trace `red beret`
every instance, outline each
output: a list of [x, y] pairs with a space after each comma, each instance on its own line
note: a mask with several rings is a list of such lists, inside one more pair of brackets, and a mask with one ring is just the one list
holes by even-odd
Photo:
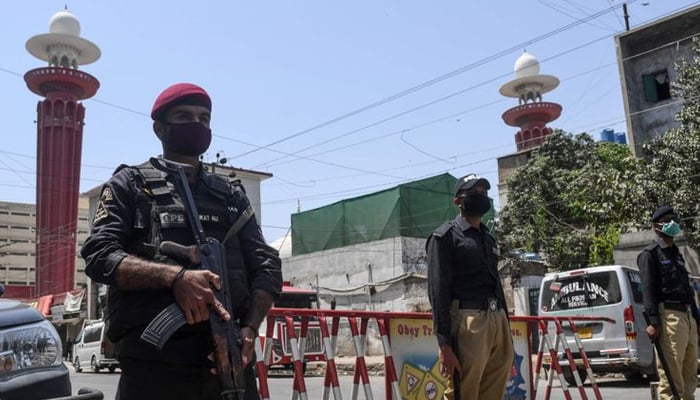
[[156, 99], [153, 106], [151, 116], [153, 120], [159, 120], [163, 113], [173, 106], [183, 104], [204, 106], [211, 111], [211, 100], [207, 92], [202, 88], [196, 85], [188, 83], [178, 83], [166, 88]]

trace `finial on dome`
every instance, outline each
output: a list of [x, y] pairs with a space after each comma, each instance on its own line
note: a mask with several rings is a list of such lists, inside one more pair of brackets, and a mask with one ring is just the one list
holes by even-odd
[[98, 47], [90, 41], [80, 37], [80, 24], [76, 17], [68, 11], [66, 3], [64, 10], [59, 11], [52, 16], [49, 21], [49, 33], [32, 36], [26, 43], [26, 48], [29, 53], [38, 58], [48, 62], [50, 66], [77, 69], [81, 65], [92, 63], [100, 57], [101, 53]]
[[559, 82], [558, 78], [550, 75], [544, 75], [540, 74], [540, 66], [539, 61], [536, 56], [528, 52], [525, 48], [523, 53], [518, 57], [514, 65], [515, 79], [504, 84], [500, 89], [501, 94], [508, 97], [518, 98], [520, 104], [531, 102], [542, 101], [543, 94], [552, 90], [558, 86]]

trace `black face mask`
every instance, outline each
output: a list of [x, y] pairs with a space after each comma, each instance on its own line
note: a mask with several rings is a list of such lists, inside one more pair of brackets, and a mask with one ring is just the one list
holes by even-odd
[[474, 193], [473, 194], [467, 195], [462, 198], [462, 203], [461, 207], [463, 211], [466, 215], [470, 215], [481, 216], [487, 212], [491, 207], [489, 198], [485, 194]]
[[176, 153], [191, 156], [198, 156], [204, 153], [208, 148], [211, 142], [212, 136], [211, 129], [198, 122], [190, 122], [179, 124], [166, 124], [169, 129], [168, 133], [164, 141], [165, 146]]

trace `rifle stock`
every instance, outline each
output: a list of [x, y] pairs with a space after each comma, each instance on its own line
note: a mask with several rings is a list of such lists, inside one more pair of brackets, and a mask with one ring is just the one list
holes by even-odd
[[[214, 290], [215, 297], [225, 308], [229, 314], [233, 315], [229, 290], [224, 245], [214, 238], [205, 237], [196, 207], [184, 170], [187, 165], [151, 157], [151, 165], [160, 170], [166, 172], [168, 180], [176, 186], [183, 199], [188, 219], [195, 238], [196, 246], [184, 246], [171, 242], [163, 242], [160, 247], [161, 253], [188, 264], [196, 265], [219, 276], [221, 280], [221, 290]], [[221, 389], [221, 399], [243, 399], [245, 390], [245, 382], [243, 374], [243, 366], [240, 351], [240, 330], [235, 320], [224, 321], [211, 307], [209, 319], [214, 348], [214, 357]], [[187, 322], [179, 306], [174, 303], [159, 313], [143, 332], [141, 339], [162, 349], [172, 334]]]

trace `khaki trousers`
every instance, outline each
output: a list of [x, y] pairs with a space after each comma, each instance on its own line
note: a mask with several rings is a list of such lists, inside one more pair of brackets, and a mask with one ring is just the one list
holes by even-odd
[[[453, 323], [457, 323], [459, 348], [457, 354], [460, 361], [462, 372], [460, 379], [460, 400], [499, 400], [503, 399], [507, 381], [512, 367], [514, 352], [508, 319], [504, 310], [491, 311], [475, 310], [458, 310]], [[451, 380], [445, 393], [445, 399], [456, 400]]]
[[[666, 309], [660, 306], [662, 325], [662, 331], [659, 340], [668, 365], [670, 374], [678, 392], [683, 400], [695, 400], [694, 392], [697, 386], [697, 360], [698, 344], [697, 325], [695, 320], [689, 312]], [[659, 378], [659, 400], [672, 400], [673, 396], [665, 372], [657, 354], [657, 367]]]

